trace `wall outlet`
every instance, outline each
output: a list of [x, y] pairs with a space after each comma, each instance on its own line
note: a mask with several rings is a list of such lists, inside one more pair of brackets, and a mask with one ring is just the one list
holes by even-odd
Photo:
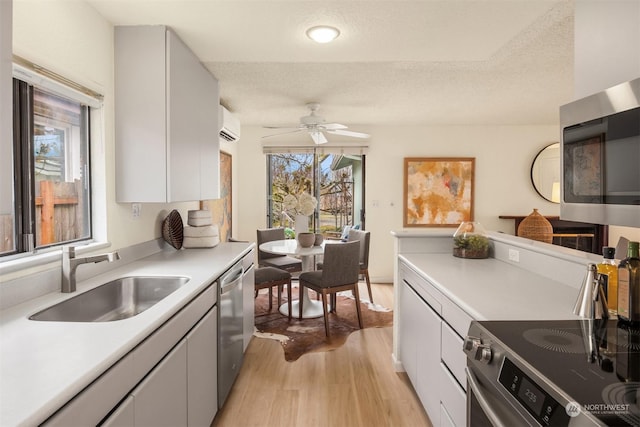
[[141, 213], [141, 204], [139, 203], [132, 203], [131, 207], [132, 209], [132, 217], [135, 219], [139, 218]]
[[508, 256], [509, 260], [515, 262], [519, 262], [519, 251], [514, 249], [509, 249]]

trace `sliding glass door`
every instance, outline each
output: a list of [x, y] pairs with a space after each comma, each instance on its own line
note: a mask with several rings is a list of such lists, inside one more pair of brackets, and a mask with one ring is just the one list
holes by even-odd
[[318, 202], [310, 224], [310, 229], [322, 233], [327, 237], [339, 237], [346, 226], [364, 228], [364, 200], [365, 156], [361, 154], [337, 154], [314, 149], [303, 152], [272, 153], [267, 155], [268, 169], [268, 211], [267, 226], [293, 228], [294, 217], [283, 204], [285, 196], [289, 194], [296, 196], [305, 193], [313, 195]]

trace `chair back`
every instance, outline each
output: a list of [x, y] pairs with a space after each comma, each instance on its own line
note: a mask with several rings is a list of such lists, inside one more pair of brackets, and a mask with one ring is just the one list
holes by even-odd
[[370, 244], [370, 232], [354, 229], [349, 230], [348, 242], [357, 241], [360, 243], [360, 268], [364, 269], [368, 269], [369, 250]]
[[322, 282], [332, 286], [336, 286], [357, 283], [359, 279], [359, 268], [360, 246], [359, 242], [347, 242], [345, 243], [326, 244], [324, 250], [324, 257], [322, 273]]
[[274, 254], [268, 253], [260, 250], [259, 247], [262, 243], [278, 240], [285, 240], [285, 232], [284, 228], [271, 228], [267, 229], [258, 229], [257, 232], [258, 258], [258, 264], [264, 259], [280, 257], [285, 255]]

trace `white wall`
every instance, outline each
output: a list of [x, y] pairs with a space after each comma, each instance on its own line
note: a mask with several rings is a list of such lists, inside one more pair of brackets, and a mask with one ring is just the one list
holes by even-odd
[[[598, 92], [623, 82], [640, 78], [640, 0], [577, 0], [575, 7], [575, 61], [574, 94], [576, 99]], [[640, 228], [610, 226], [609, 231], [609, 244], [615, 247], [620, 236], [623, 236], [630, 240], [640, 241]]]
[[[552, 124], [548, 126], [464, 126], [430, 127], [372, 127], [359, 129], [372, 135], [366, 160], [366, 229], [372, 232], [369, 268], [373, 280], [391, 282], [393, 275], [393, 239], [390, 231], [403, 229], [403, 158], [408, 157], [476, 157], [475, 218], [488, 229], [514, 234], [514, 220], [500, 220], [498, 215], [527, 215], [536, 207], [545, 215], [559, 215], [559, 205], [544, 200], [535, 192], [530, 179], [530, 170], [534, 157], [543, 147], [558, 140], [559, 126]], [[240, 225], [238, 231], [239, 238], [255, 241], [257, 228], [266, 227], [266, 160], [263, 154], [260, 137], [264, 134], [264, 129], [257, 127], [243, 127], [243, 136], [238, 146], [240, 161], [238, 165], [239, 174], [237, 184], [240, 194], [237, 205]], [[372, 207], [373, 201], [379, 202], [377, 207]]]

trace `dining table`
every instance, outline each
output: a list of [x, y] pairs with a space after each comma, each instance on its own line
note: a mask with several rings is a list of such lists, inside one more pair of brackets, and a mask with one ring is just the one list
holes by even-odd
[[[325, 244], [333, 244], [339, 242], [325, 241], [321, 245], [316, 245], [309, 247], [302, 247], [296, 239], [287, 239], [283, 240], [277, 240], [261, 243], [259, 249], [265, 252], [273, 254], [293, 256], [301, 259], [303, 272], [315, 270], [315, 257], [324, 253]], [[324, 312], [322, 302], [317, 300], [312, 300], [309, 296], [309, 288], [301, 296], [303, 303], [303, 309], [302, 318], [314, 318], [323, 316]], [[299, 310], [299, 300], [292, 301], [292, 316], [298, 316]], [[288, 316], [288, 304], [284, 303], [279, 308], [280, 313]]]

